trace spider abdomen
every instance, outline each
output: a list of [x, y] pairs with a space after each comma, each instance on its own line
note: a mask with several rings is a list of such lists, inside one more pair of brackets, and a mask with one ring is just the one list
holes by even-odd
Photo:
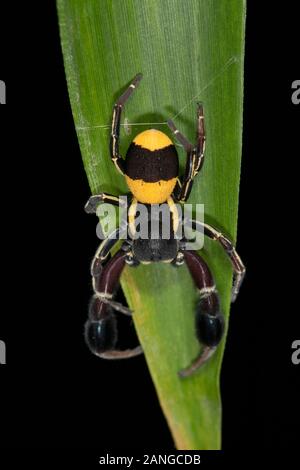
[[179, 169], [177, 149], [167, 135], [160, 131], [153, 129], [143, 132], [137, 135], [131, 144], [126, 154], [125, 167], [125, 175], [126, 181], [130, 190], [140, 203], [157, 204], [165, 202], [174, 190]]

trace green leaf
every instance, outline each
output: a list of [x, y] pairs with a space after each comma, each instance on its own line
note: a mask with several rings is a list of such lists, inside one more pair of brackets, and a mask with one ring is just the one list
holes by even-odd
[[[204, 105], [207, 142], [204, 168], [196, 179], [189, 203], [205, 203], [206, 220], [221, 229], [235, 241], [236, 234], [242, 131], [243, 73], [245, 0], [57, 0], [63, 53], [71, 103], [84, 165], [93, 194], [105, 191], [118, 195], [128, 193], [124, 178], [116, 172], [109, 158], [108, 146], [113, 103], [138, 72], [143, 72], [144, 79], [126, 106], [124, 115], [129, 125], [121, 131], [121, 151], [123, 155], [133, 137], [144, 129], [154, 127], [170, 135], [165, 123], [170, 117], [191, 141], [195, 140], [196, 122], [196, 103], [199, 99]], [[176, 269], [168, 265], [154, 264], [135, 268], [126, 267], [122, 280], [122, 285], [129, 303], [134, 311], [134, 321], [158, 395], [176, 445], [180, 449], [219, 449], [221, 445], [221, 409], [219, 378], [225, 338], [214, 355], [192, 378], [180, 379], [176, 372], [190, 364], [200, 349], [195, 337], [194, 316], [197, 293], [186, 267]], [[228, 323], [232, 274], [231, 266], [221, 248], [211, 241], [206, 241], [202, 253], [214, 274], [224, 314]], [[186, 159], [183, 150], [179, 148], [181, 169]]]

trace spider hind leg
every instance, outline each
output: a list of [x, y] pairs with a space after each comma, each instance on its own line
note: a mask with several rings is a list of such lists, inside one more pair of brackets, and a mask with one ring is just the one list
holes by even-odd
[[117, 312], [127, 315], [132, 315], [129, 309], [113, 299], [113, 295], [126, 262], [127, 255], [123, 250], [119, 250], [105, 265], [97, 276], [93, 275], [93, 282], [94, 294], [90, 303], [89, 316], [85, 326], [84, 334], [86, 343], [93, 354], [105, 359], [116, 359], [129, 358], [137, 355], [143, 352], [140, 345], [132, 349], [120, 350], [116, 348], [117, 340]]
[[178, 372], [180, 377], [187, 377], [191, 375], [203, 365], [214, 353], [223, 335], [224, 329], [224, 318], [220, 311], [219, 300], [211, 273], [207, 265], [201, 257], [196, 253], [192, 251], [184, 251], [185, 260], [197, 287], [199, 291], [200, 299], [196, 309], [195, 324], [197, 340], [205, 346], [200, 354], [188, 367]]

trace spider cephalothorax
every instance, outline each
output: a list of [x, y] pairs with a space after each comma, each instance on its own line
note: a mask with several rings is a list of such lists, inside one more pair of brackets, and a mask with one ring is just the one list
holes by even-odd
[[[175, 146], [168, 136], [159, 130], [151, 129], [138, 134], [131, 143], [124, 159], [119, 155], [119, 141], [121, 114], [123, 106], [141, 80], [142, 75], [138, 74], [114, 106], [113, 113], [110, 146], [111, 158], [118, 171], [124, 175], [132, 197], [128, 208], [125, 226], [119, 227], [101, 243], [96, 253], [91, 266], [94, 294], [90, 303], [89, 316], [85, 326], [85, 339], [92, 352], [102, 358], [111, 359], [132, 357], [142, 352], [141, 346], [126, 350], [116, 350], [117, 334], [117, 312], [131, 314], [128, 308], [112, 299], [125, 264], [136, 266], [141, 263], [164, 262], [179, 267], [185, 262], [189, 269], [199, 293], [199, 301], [196, 307], [196, 333], [198, 340], [205, 346], [197, 359], [187, 368], [180, 371], [180, 376], [188, 376], [196, 370], [212, 355], [221, 339], [224, 328], [224, 320], [220, 310], [219, 299], [212, 275], [207, 265], [197, 252], [187, 249], [186, 240], [176, 236], [179, 224], [183, 224], [219, 242], [229, 257], [235, 273], [232, 295], [232, 302], [236, 298], [245, 273], [245, 268], [230, 240], [210, 225], [197, 221], [180, 217], [175, 203], [184, 203], [188, 199], [195, 177], [202, 167], [204, 158], [205, 140], [203, 107], [199, 103], [197, 110], [197, 136], [195, 145], [191, 144], [179, 131], [171, 120], [167, 124], [187, 153], [186, 167], [182, 181], [179, 177], [178, 155]], [[135, 236], [136, 228], [136, 215], [140, 204], [144, 204], [144, 209], [146, 225], [153, 222], [152, 207], [164, 204], [170, 217], [170, 230], [167, 237], [162, 235], [165, 227], [162, 220], [158, 220], [158, 236], [141, 238]], [[85, 208], [88, 213], [95, 213], [99, 204], [105, 202], [122, 207], [122, 200], [118, 196], [102, 193], [90, 198]], [[108, 260], [111, 250], [125, 232], [128, 234], [119, 251]]]

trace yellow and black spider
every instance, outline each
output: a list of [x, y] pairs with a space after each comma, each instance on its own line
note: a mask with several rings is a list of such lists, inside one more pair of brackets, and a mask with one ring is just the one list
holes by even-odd
[[[100, 245], [92, 262], [91, 271], [94, 292], [89, 309], [89, 317], [85, 326], [85, 338], [88, 346], [93, 353], [102, 358], [109, 359], [130, 358], [142, 352], [140, 345], [133, 349], [122, 350], [116, 349], [117, 335], [117, 318], [115, 311], [131, 315], [130, 310], [112, 299], [125, 264], [135, 266], [141, 263], [163, 262], [178, 266], [186, 262], [199, 293], [199, 300], [196, 310], [196, 336], [204, 347], [198, 358], [188, 367], [178, 372], [182, 376], [188, 376], [196, 370], [212, 355], [221, 339], [224, 328], [224, 320], [220, 310], [218, 297], [212, 274], [204, 260], [194, 251], [186, 249], [186, 239], [177, 239], [176, 234], [179, 223], [187, 224], [195, 230], [201, 231], [210, 238], [219, 242], [231, 260], [235, 275], [232, 294], [232, 302], [236, 298], [245, 273], [245, 268], [230, 240], [210, 225], [194, 220], [180, 220], [176, 202], [184, 203], [188, 199], [195, 177], [202, 167], [204, 159], [205, 139], [203, 107], [199, 103], [197, 109], [197, 133], [196, 144], [192, 145], [179, 131], [171, 120], [166, 122], [187, 153], [186, 167], [182, 181], [179, 177], [178, 155], [174, 145], [167, 135], [158, 130], [150, 129], [138, 134], [131, 143], [124, 159], [119, 154], [119, 139], [122, 108], [141, 80], [142, 75], [138, 74], [113, 107], [113, 112], [110, 145], [111, 158], [117, 170], [124, 175], [132, 196], [127, 212], [127, 219], [125, 225], [116, 229]], [[140, 202], [148, 209], [147, 222], [151, 223], [151, 207], [155, 204], [166, 203], [170, 212], [171, 226], [170, 235], [166, 240], [160, 229], [158, 238], [135, 238], [135, 219]], [[102, 193], [90, 198], [85, 207], [86, 213], [95, 213], [99, 204], [104, 202], [122, 206], [123, 202], [118, 196]], [[129, 233], [120, 250], [108, 260], [110, 251], [124, 232]]]

